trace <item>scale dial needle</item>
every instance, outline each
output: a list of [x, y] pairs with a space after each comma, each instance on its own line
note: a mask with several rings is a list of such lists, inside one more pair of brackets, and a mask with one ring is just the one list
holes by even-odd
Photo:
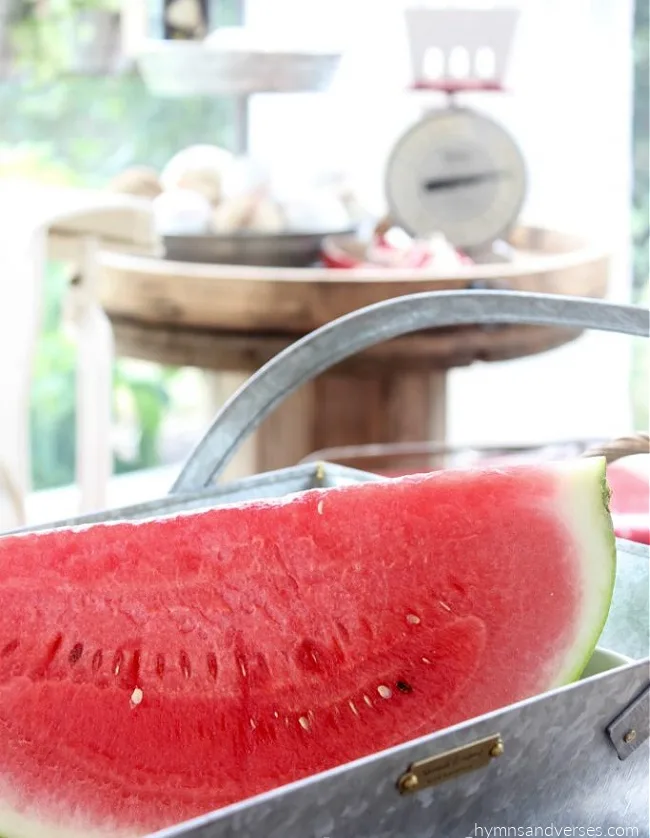
[[502, 178], [507, 173], [500, 171], [489, 171], [463, 175], [452, 176], [430, 179], [424, 182], [423, 186], [424, 190], [428, 192], [446, 189], [451, 189], [476, 184], [482, 183]]

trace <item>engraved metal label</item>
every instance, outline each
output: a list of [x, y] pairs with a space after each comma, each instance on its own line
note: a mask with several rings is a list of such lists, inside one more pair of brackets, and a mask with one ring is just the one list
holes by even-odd
[[404, 774], [398, 780], [398, 790], [403, 794], [416, 792], [436, 785], [466, 773], [485, 767], [494, 758], [501, 756], [504, 751], [503, 742], [499, 733], [412, 764]]

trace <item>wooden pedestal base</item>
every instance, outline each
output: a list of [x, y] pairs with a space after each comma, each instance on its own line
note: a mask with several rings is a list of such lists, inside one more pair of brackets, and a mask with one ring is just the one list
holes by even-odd
[[[222, 480], [229, 480], [260, 472], [294, 465], [313, 452], [326, 448], [367, 443], [444, 441], [446, 425], [446, 371], [384, 372], [379, 368], [375, 375], [354, 376], [343, 371], [325, 374], [310, 384], [304, 386], [282, 404], [267, 419], [252, 438], [245, 443], [222, 476]], [[215, 414], [246, 379], [247, 375], [232, 373], [205, 373], [210, 392], [212, 409]], [[345, 464], [363, 467], [353, 461]]]

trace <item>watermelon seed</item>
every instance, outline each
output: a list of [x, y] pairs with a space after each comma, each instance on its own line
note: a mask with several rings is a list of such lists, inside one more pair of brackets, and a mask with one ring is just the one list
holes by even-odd
[[452, 610], [448, 604], [442, 601], [439, 601], [439, 603], [443, 609], [444, 609], [449, 612]]
[[372, 702], [368, 695], [365, 695], [364, 693], [364, 700], [366, 704], [370, 707], [373, 707]]
[[214, 653], [210, 652], [207, 656], [207, 662], [208, 672], [215, 682], [217, 678], [218, 668], [216, 656]]
[[70, 665], [74, 665], [81, 659], [83, 652], [83, 645], [80, 643], [76, 643], [72, 648], [70, 652], [68, 657]]
[[421, 659], [423, 663], [427, 664], [431, 664], [431, 662], [428, 658], [424, 657], [421, 658]]
[[39, 675], [43, 676], [44, 675], [56, 656], [63, 642], [63, 637], [61, 633], [59, 633], [49, 646], [45, 657], [38, 671]]
[[276, 719], [279, 718], [279, 713], [276, 711], [274, 711], [274, 714], [273, 714]]
[[319, 515], [323, 515], [324, 501], [322, 500], [321, 499], [318, 503], [317, 507], [317, 511]]
[[124, 659], [122, 651], [120, 649], [115, 655], [113, 661], [113, 671], [115, 675], [119, 675]]
[[143, 698], [143, 691], [139, 688], [136, 687], [133, 691], [131, 698], [131, 702], [134, 706], [138, 706], [142, 702]]
[[256, 729], [256, 724], [255, 720], [251, 717], [249, 720], [252, 731]]
[[16, 651], [19, 645], [19, 640], [15, 639], [6, 644], [0, 653], [0, 657], [5, 657]]
[[92, 660], [91, 667], [93, 672], [98, 672], [102, 665], [103, 659], [103, 654], [101, 648], [94, 653]]
[[374, 632], [372, 627], [370, 623], [367, 618], [364, 617], [360, 619], [360, 627], [363, 633], [367, 639], [371, 641], [374, 640]]
[[350, 708], [355, 715], [359, 716], [359, 713], [355, 705], [352, 701], [349, 701], [348, 703], [350, 707]]
[[406, 616], [406, 620], [409, 624], [416, 625], [420, 623], [421, 621], [419, 617], [413, 614], [407, 614]]
[[180, 651], [179, 661], [180, 667], [184, 677], [189, 679], [191, 675], [191, 665], [189, 657], [185, 651]]
[[344, 653], [340, 643], [335, 639], [333, 642], [333, 653], [336, 660], [339, 664], [343, 663], [345, 660], [345, 653]]
[[378, 693], [382, 698], [387, 699], [391, 697], [392, 694], [391, 689], [384, 685], [380, 685], [377, 689]]
[[350, 640], [350, 635], [348, 631], [345, 627], [341, 622], [337, 622], [336, 625], [341, 637], [344, 641], [349, 642]]
[[137, 648], [133, 653], [130, 666], [129, 668], [127, 681], [129, 686], [136, 687], [140, 679], [140, 668], [141, 652]]
[[159, 653], [156, 657], [156, 672], [159, 678], [163, 677], [165, 669], [165, 660], [163, 655]]
[[304, 716], [299, 717], [299, 723], [304, 730], [309, 730], [310, 727], [308, 719]]
[[296, 663], [304, 670], [317, 673], [322, 671], [324, 661], [321, 661], [322, 651], [317, 644], [313, 641], [306, 639], [299, 646], [295, 653]]
[[460, 582], [453, 578], [450, 578], [449, 581], [450, 586], [454, 588], [461, 596], [466, 596], [467, 592], [465, 586]]
[[414, 690], [411, 685], [402, 680], [398, 680], [396, 684], [397, 689], [401, 692], [406, 694], [410, 693]]

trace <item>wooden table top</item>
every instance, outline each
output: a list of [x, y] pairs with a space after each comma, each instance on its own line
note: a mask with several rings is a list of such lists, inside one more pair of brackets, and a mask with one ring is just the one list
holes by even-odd
[[[172, 262], [159, 258], [104, 251], [101, 258], [100, 299], [114, 326], [119, 353], [169, 364], [197, 366], [208, 369], [253, 370], [297, 338], [351, 311], [398, 296], [426, 291], [483, 287], [595, 297], [605, 296], [609, 274], [609, 255], [576, 237], [540, 228], [522, 227], [514, 232], [510, 241], [520, 251], [513, 263], [464, 266], [444, 276], [429, 270], [354, 270], [262, 268]], [[466, 365], [476, 360], [497, 361], [539, 353], [575, 339], [579, 332], [552, 328], [508, 326], [489, 329], [470, 327], [432, 331], [395, 340], [367, 352], [361, 358], [347, 363], [357, 368], [379, 363], [406, 368], [447, 368]]]

